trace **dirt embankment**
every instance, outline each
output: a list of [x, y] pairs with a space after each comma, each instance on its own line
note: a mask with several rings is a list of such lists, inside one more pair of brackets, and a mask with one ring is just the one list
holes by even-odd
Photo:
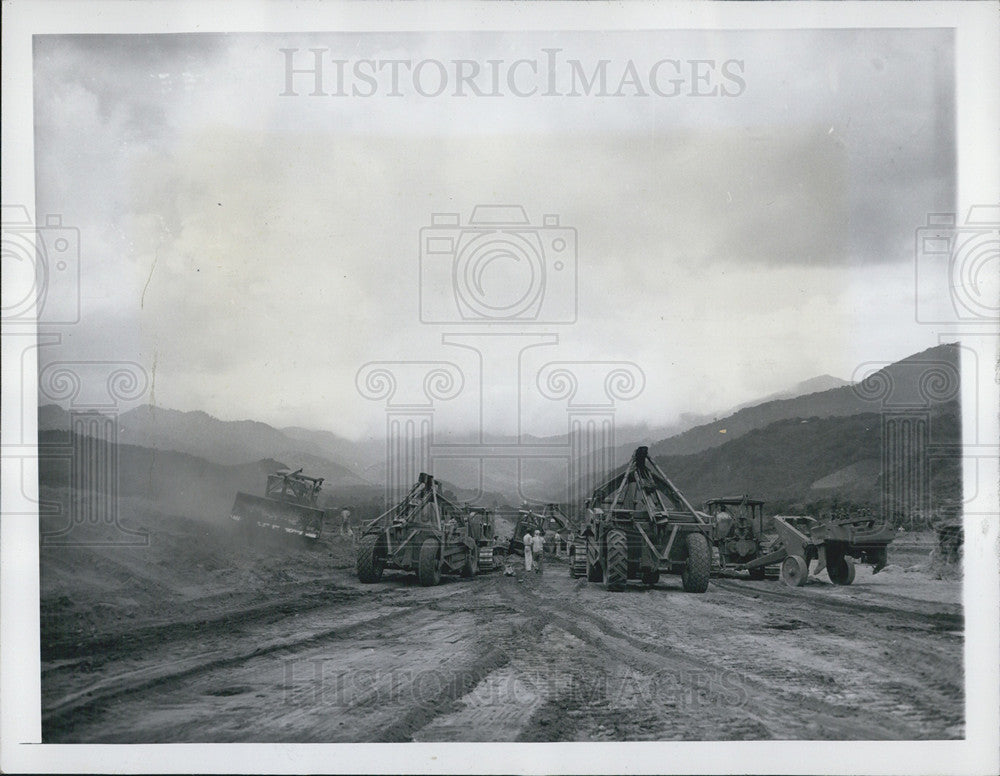
[[[225, 623], [244, 612], [281, 613], [307, 607], [320, 600], [334, 570], [354, 568], [354, 555], [350, 541], [248, 543], [234, 531], [225, 511], [197, 518], [169, 513], [143, 499], [120, 499], [116, 525], [74, 525], [67, 545], [42, 541], [40, 555], [41, 613], [41, 646], [43, 660], [106, 654], [109, 650], [126, 649], [168, 636], [177, 637], [205, 622]], [[54, 535], [56, 518], [43, 519], [43, 530]], [[48, 494], [56, 502], [61, 496]]]

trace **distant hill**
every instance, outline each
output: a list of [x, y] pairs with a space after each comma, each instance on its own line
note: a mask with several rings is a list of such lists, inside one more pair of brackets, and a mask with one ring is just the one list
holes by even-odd
[[[778, 421], [796, 418], [821, 418], [861, 414], [880, 410], [882, 398], [871, 398], [863, 387], [848, 385], [786, 399], [778, 399], [744, 408], [724, 418], [698, 426], [650, 445], [651, 453], [658, 456], [689, 454], [712, 448]], [[956, 344], [946, 344], [929, 349], [887, 366], [871, 379], [872, 385], [888, 384], [893, 392], [897, 404], [920, 402], [921, 392], [928, 393], [926, 385], [921, 385], [933, 369], [940, 367], [959, 375], [959, 350]], [[945, 399], [957, 398], [957, 381], [953, 390]], [[818, 378], [820, 385], [827, 378]], [[932, 391], [930, 395], [932, 400], [937, 394]]]
[[821, 375], [803, 381], [784, 391], [777, 392], [756, 400], [740, 404], [733, 408], [732, 412], [749, 407], [755, 406], [777, 400], [789, 399], [830, 390], [851, 385], [850, 381], [828, 375]]
[[[326, 477], [330, 486], [371, 486], [370, 481], [336, 460], [330, 460], [329, 447], [316, 443], [313, 439], [291, 436], [264, 423], [253, 421], [223, 421], [200, 411], [186, 412], [144, 405], [122, 413], [118, 419], [118, 444], [183, 453], [224, 465], [237, 465], [267, 458], [285, 461], [293, 468], [305, 467], [310, 475]], [[69, 413], [56, 405], [45, 405], [39, 408], [39, 431], [68, 431], [70, 423]]]
[[321, 455], [343, 465], [367, 481], [379, 480], [377, 469], [385, 456], [385, 441], [382, 436], [356, 441], [346, 439], [328, 431], [311, 429], [295, 426], [279, 429], [283, 435], [304, 448], [319, 451]]
[[[695, 504], [716, 496], [748, 493], [771, 502], [772, 509], [813, 508], [848, 503], [876, 508], [881, 504], [883, 468], [882, 411], [926, 412], [931, 419], [931, 442], [935, 444], [961, 444], [961, 414], [959, 404], [959, 346], [951, 344], [935, 347], [884, 367], [859, 386], [848, 385], [788, 399], [778, 399], [737, 411], [731, 415], [647, 446], [674, 482]], [[961, 467], [958, 458], [920, 459], [915, 452], [895, 464], [902, 469], [888, 473], [898, 478], [907, 467], [916, 472], [926, 464], [933, 509], [957, 509], [961, 502]], [[623, 464], [634, 448], [618, 449], [618, 460]]]
[[[675, 484], [694, 503], [699, 504], [714, 496], [750, 494], [766, 500], [776, 507], [836, 500], [858, 504], [879, 505], [882, 480], [882, 416], [875, 412], [844, 417], [781, 420], [718, 446], [688, 455], [656, 455], [656, 460]], [[930, 459], [927, 481], [934, 509], [953, 507], [961, 502], [961, 460], [956, 458]], [[930, 441], [936, 444], [959, 444], [961, 439], [961, 415], [958, 402], [953, 401], [936, 405], [930, 412]], [[895, 461], [891, 477], [901, 477], [905, 471], [918, 471], [921, 463], [914, 447]]]
[[[959, 348], [954, 344], [935, 347], [886, 366], [858, 387], [828, 375], [807, 380], [779, 394], [789, 398], [775, 398], [738, 409], [727, 416], [684, 428], [705, 419], [691, 415], [682, 416], [676, 427], [684, 430], [650, 443], [657, 428], [634, 426], [618, 429], [615, 459], [622, 463], [639, 443], [648, 445], [652, 454], [689, 475], [698, 498], [766, 487], [772, 499], [834, 498], [841, 496], [867, 500], [876, 490], [881, 448], [870, 423], [885, 406], [923, 407], [939, 415], [957, 415]], [[385, 442], [381, 438], [354, 442], [325, 431], [296, 427], [280, 429], [255, 421], [222, 421], [203, 412], [184, 412], [145, 405], [119, 416], [119, 444], [149, 451], [174, 452], [222, 467], [256, 466], [260, 460], [277, 461], [327, 479], [326, 489], [341, 498], [357, 491], [360, 501], [381, 490], [385, 477]], [[567, 462], [557, 457], [537, 460], [520, 470], [510, 461], [489, 462], [480, 470], [479, 461], [443, 461], [434, 473], [451, 483], [461, 498], [476, 498], [480, 488], [486, 492], [479, 503], [560, 500], [566, 497]], [[56, 404], [38, 408], [40, 431], [67, 433], [70, 415]], [[164, 457], [181, 479], [180, 488], [199, 481], [195, 465]], [[565, 435], [529, 439], [536, 444], [564, 445]], [[256, 468], [246, 486], [259, 491], [263, 483]], [[447, 442], [476, 442], [475, 436], [452, 435]], [[228, 491], [235, 475], [220, 476], [214, 467], [211, 479], [224, 479]], [[514, 443], [515, 439], [493, 439], [493, 443]], [[851, 422], [825, 424], [817, 422], [838, 419]], [[822, 432], [829, 435], [814, 439], [810, 434]]]
[[[116, 450], [119, 497], [143, 497], [176, 512], [203, 519], [215, 520], [227, 517], [236, 492], [240, 490], [254, 494], [263, 494], [267, 474], [288, 466], [286, 462], [269, 458], [236, 465], [219, 464], [190, 454], [167, 450], [158, 450], [135, 445], [119, 444]], [[370, 503], [369, 512], [381, 505], [382, 488], [369, 484], [332, 486], [325, 482], [320, 503], [326, 508]], [[43, 487], [69, 487], [72, 483], [70, 465], [68, 459], [44, 456], [39, 459], [39, 484]], [[39, 432], [39, 444], [44, 445], [61, 445], [72, 443], [75, 435], [59, 431]]]

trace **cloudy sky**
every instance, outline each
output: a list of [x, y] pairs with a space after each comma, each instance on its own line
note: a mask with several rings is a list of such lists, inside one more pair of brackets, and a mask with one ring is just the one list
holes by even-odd
[[[534, 374], [547, 362], [629, 361], [641, 367], [645, 382], [639, 395], [618, 405], [619, 422], [668, 423], [683, 412], [714, 412], [825, 373], [849, 379], [862, 362], [896, 359], [938, 343], [935, 328], [914, 321], [914, 232], [930, 213], [954, 210], [954, 95], [951, 33], [943, 29], [743, 32], [48, 36], [35, 38], [36, 211], [80, 228], [82, 321], [39, 355], [42, 360], [137, 360], [152, 377], [152, 400], [165, 407], [331, 430], [354, 437], [384, 428], [384, 403], [363, 398], [356, 387], [357, 371], [370, 361], [451, 361], [463, 373], [463, 390], [436, 414], [441, 425], [464, 429], [480, 422], [479, 369], [475, 351], [443, 341], [455, 333], [474, 332], [485, 368], [484, 415], [487, 428], [508, 432], [506, 409], [520, 402], [524, 432], [564, 431], [564, 404], [539, 396]], [[517, 262], [500, 252], [473, 278], [456, 267], [475, 205], [521, 205], [535, 231], [516, 244], [541, 248]], [[454, 301], [458, 283], [501, 305], [531, 286], [535, 305], [514, 320], [485, 319]], [[453, 252], [430, 252], [421, 235], [436, 213], [458, 213], [460, 225], [435, 231], [452, 240]], [[556, 335], [516, 359], [522, 333]], [[311, 73], [287, 73], [314, 66], [312, 48], [321, 51], [322, 96]], [[570, 241], [561, 259], [551, 249], [560, 235]], [[494, 248], [517, 229], [500, 226]], [[433, 309], [421, 321], [421, 290]]]

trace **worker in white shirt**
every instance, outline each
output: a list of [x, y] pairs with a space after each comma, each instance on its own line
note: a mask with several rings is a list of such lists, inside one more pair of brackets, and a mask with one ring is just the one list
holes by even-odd
[[531, 571], [533, 567], [533, 553], [532, 536], [529, 530], [523, 537], [525, 571]]
[[544, 538], [540, 530], [536, 530], [531, 538], [531, 544], [533, 556], [534, 569], [536, 573], [541, 574], [543, 570], [544, 542]]

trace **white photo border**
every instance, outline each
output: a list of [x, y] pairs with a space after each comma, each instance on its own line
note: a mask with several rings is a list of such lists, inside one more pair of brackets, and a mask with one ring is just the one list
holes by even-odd
[[[977, 495], [977, 524], [966, 524], [965, 587], [966, 739], [958, 741], [683, 742], [507, 744], [269, 744], [63, 745], [41, 744], [37, 521], [28, 516], [0, 520], [0, 767], [7, 772], [237, 772], [614, 773], [816, 773], [927, 774], [1000, 772], [1000, 665], [997, 461], [986, 461], [985, 479], [991, 486]], [[998, 201], [1000, 87], [997, 68], [1000, 34], [994, 2], [668, 3], [458, 3], [234, 2], [224, 3], [64, 0], [20, 2], [4, 2], [2, 60], [2, 201], [6, 203], [35, 203], [32, 104], [32, 38], [33, 34], [434, 30], [637, 30], [642, 29], [955, 28], [958, 213], [973, 204]], [[19, 416], [21, 392], [37, 391], [36, 363], [19, 338], [3, 336], [2, 439], [36, 440], [35, 420]], [[4, 457], [0, 493], [4, 516], [33, 509], [15, 485], [15, 463]], [[991, 370], [982, 370], [977, 386], [967, 369], [962, 382], [965, 397], [978, 390], [980, 408], [1000, 407]], [[996, 362], [995, 335], [970, 345]], [[978, 419], [994, 440], [999, 437], [996, 416]], [[965, 417], [965, 429], [973, 429], [977, 419]]]

